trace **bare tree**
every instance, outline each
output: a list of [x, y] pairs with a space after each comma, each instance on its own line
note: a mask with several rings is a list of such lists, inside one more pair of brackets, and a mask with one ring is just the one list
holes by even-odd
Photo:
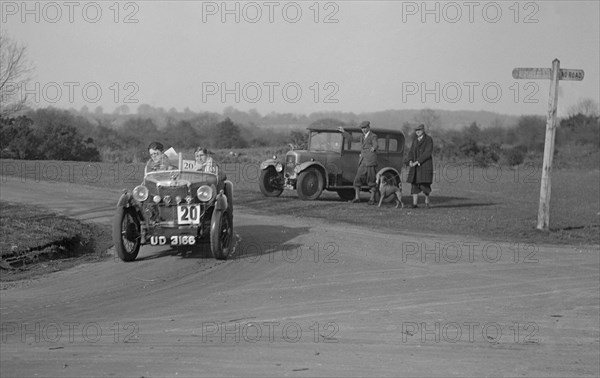
[[27, 47], [14, 40], [5, 33], [0, 35], [0, 116], [8, 117], [17, 113], [27, 106], [27, 97], [22, 95], [21, 88], [29, 82], [32, 69], [30, 62], [27, 56]]
[[599, 104], [591, 98], [583, 98], [578, 100], [576, 104], [570, 107], [568, 113], [569, 117], [576, 116], [577, 114], [581, 114], [585, 116], [598, 117], [599, 113]]

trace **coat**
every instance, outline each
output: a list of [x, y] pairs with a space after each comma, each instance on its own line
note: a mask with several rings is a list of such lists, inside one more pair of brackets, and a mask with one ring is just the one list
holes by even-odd
[[161, 170], [166, 170], [171, 169], [174, 167], [173, 166], [170, 162], [167, 156], [163, 154], [162, 153], [158, 162], [156, 162], [152, 159], [149, 159], [147, 163], [145, 168], [146, 172]]
[[[376, 152], [378, 148], [378, 142], [377, 135], [370, 131], [367, 136], [358, 136], [354, 137], [349, 133], [344, 133], [344, 136], [349, 139], [356, 142], [361, 142], [361, 153], [359, 161], [359, 165], [370, 166], [377, 166], [377, 157]], [[373, 151], [370, 150], [373, 149]]]
[[407, 179], [407, 183], [422, 184], [431, 184], [433, 181], [433, 161], [432, 157], [433, 145], [433, 141], [431, 137], [425, 134], [419, 142], [416, 137], [413, 140], [409, 150], [408, 159], [410, 161], [418, 161], [421, 165], [419, 166], [410, 167]]

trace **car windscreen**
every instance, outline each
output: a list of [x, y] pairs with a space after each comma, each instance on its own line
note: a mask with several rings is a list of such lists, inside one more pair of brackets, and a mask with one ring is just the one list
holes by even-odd
[[336, 152], [340, 153], [342, 145], [343, 137], [341, 133], [324, 132], [311, 132], [309, 146], [309, 150], [317, 152], [322, 151]]

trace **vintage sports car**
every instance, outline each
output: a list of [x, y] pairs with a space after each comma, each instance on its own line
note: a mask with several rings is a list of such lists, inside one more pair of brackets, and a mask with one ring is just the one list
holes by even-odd
[[[362, 143], [344, 139], [342, 134], [333, 127], [309, 127], [309, 137], [307, 149], [303, 150], [292, 149], [286, 153], [284, 161], [279, 161], [276, 156], [261, 163], [261, 173], [259, 181], [259, 188], [266, 197], [275, 197], [281, 195], [284, 189], [296, 190], [299, 198], [303, 200], [317, 200], [324, 190], [335, 191], [342, 200], [351, 200], [354, 196], [353, 182], [357, 172]], [[405, 145], [405, 138], [402, 131], [377, 128], [371, 128], [378, 138], [377, 165], [377, 177], [384, 175], [393, 185], [399, 184]], [[363, 135], [358, 127], [349, 128], [345, 130], [355, 136]], [[368, 191], [369, 187], [365, 186], [361, 190]]]
[[213, 172], [198, 172], [193, 161], [182, 159], [182, 154], [177, 154], [177, 163], [172, 161], [177, 168], [169, 170], [145, 172], [143, 182], [131, 191], [125, 189], [119, 200], [113, 224], [113, 239], [118, 256], [124, 261], [134, 261], [142, 245], [162, 245], [169, 244], [174, 247], [185, 247], [197, 245], [205, 239], [209, 239], [212, 255], [217, 259], [226, 259], [230, 251], [233, 235], [233, 185], [217, 167]]

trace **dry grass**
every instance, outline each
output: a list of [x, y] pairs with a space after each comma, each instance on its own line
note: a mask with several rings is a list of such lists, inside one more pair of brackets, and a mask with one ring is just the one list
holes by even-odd
[[1, 211], [0, 216], [0, 228], [1, 232], [0, 245], [0, 261], [2, 272], [0, 281], [12, 280], [27, 277], [29, 268], [35, 266], [37, 271], [56, 271], [75, 264], [75, 260], [85, 256], [85, 261], [96, 260], [103, 257], [103, 253], [110, 245], [110, 235], [107, 231], [109, 227], [83, 223], [76, 220], [56, 215], [38, 207], [0, 202]]
[[[265, 198], [258, 189], [259, 162], [276, 154], [282, 157], [285, 150], [264, 149], [236, 150], [237, 156], [226, 151], [215, 151], [215, 156], [224, 161], [223, 168], [234, 183], [235, 202], [250, 211], [276, 216], [280, 214], [319, 218], [362, 225], [387, 232], [417, 232], [453, 235], [457, 238], [477, 237], [521, 243], [600, 244], [600, 169], [554, 169], [552, 176], [552, 196], [550, 218], [551, 232], [541, 232], [536, 229], [540, 187], [541, 163], [531, 163], [515, 169], [504, 167], [476, 168], [470, 164], [442, 163], [436, 162], [432, 198], [433, 208], [395, 210], [390, 206], [379, 208], [366, 205], [367, 194], [364, 194], [365, 203], [351, 204], [341, 201], [335, 193], [327, 192], [317, 201], [300, 201], [294, 191], [285, 191], [280, 198]], [[143, 164], [126, 164], [1, 160], [2, 174], [20, 177], [25, 180], [65, 181], [117, 190], [134, 187], [142, 181]], [[410, 205], [409, 186], [404, 183], [404, 203]]]

